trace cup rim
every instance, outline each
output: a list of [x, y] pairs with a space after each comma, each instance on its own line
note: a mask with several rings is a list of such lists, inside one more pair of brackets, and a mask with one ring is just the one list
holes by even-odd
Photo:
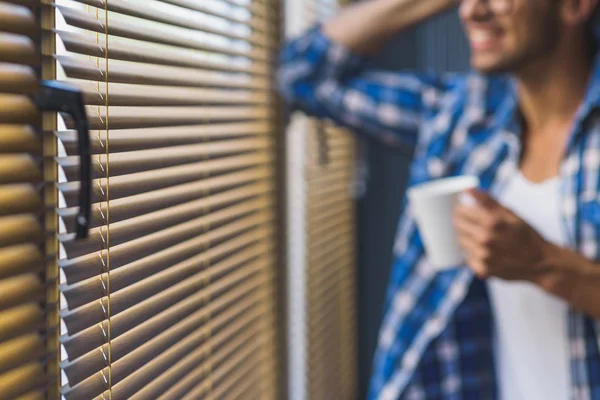
[[445, 196], [452, 194], [456, 194], [469, 189], [477, 187], [479, 185], [479, 181], [478, 177], [469, 175], [461, 175], [459, 176], [448, 177], [425, 182], [409, 188], [408, 192], [408, 196], [413, 199], [418, 198]]

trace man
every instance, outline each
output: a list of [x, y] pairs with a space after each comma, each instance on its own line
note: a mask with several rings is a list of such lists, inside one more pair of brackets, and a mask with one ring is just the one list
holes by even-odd
[[[471, 192], [476, 205], [457, 207], [455, 222], [457, 233], [466, 255], [466, 265], [435, 274], [430, 267], [408, 205], [400, 222], [393, 265], [369, 395], [373, 399], [471, 399], [536, 400], [600, 399], [600, 114], [600, 63], [596, 61], [593, 23], [597, 0], [461, 0], [377, 0], [371, 0], [347, 8], [337, 17], [285, 45], [278, 82], [282, 93], [294, 107], [317, 117], [329, 118], [358, 132], [388, 142], [415, 146], [415, 153], [410, 180], [411, 185], [446, 176], [470, 174], [479, 176], [482, 187]], [[473, 72], [464, 75], [444, 76], [378, 71], [367, 68], [369, 57], [393, 34], [457, 5], [471, 46]]]

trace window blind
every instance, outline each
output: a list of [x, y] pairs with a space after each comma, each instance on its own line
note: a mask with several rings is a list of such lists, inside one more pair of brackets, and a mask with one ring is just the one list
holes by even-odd
[[357, 374], [356, 299], [356, 272], [355, 213], [351, 187], [354, 173], [355, 143], [353, 137], [343, 130], [322, 121], [311, 120], [308, 124], [306, 155], [306, 176], [307, 259], [306, 263], [307, 363], [307, 381], [309, 398], [314, 400], [335, 398], [352, 399], [357, 397]]
[[[356, 273], [355, 212], [352, 191], [355, 168], [355, 140], [349, 133], [327, 121], [309, 119], [306, 125], [305, 185], [306, 189], [306, 327], [307, 396], [312, 400], [325, 400], [334, 398], [347, 399], [357, 399], [357, 378]], [[336, 14], [341, 3], [336, 0], [306, 0], [303, 18], [307, 26], [311, 26], [317, 21], [323, 21]]]
[[73, 122], [61, 115], [55, 134], [59, 145], [57, 155], [60, 234], [61, 303], [62, 395], [68, 400], [101, 398], [122, 399], [279, 398], [277, 272], [277, 208], [276, 138], [279, 134], [272, 81], [272, 57], [277, 48], [279, 19], [276, 0], [45, 0], [45, 6], [55, 11], [56, 24], [43, 32], [56, 38], [56, 51], [47, 55], [56, 61], [58, 78], [77, 86], [84, 92], [91, 132], [93, 161], [92, 228], [86, 241], [76, 241], [71, 230], [77, 210], [78, 170]]
[[0, 397], [8, 399], [43, 399], [45, 395], [46, 373], [45, 365], [46, 349], [46, 328], [44, 312], [45, 292], [43, 283], [45, 272], [43, 213], [43, 186], [41, 142], [41, 116], [30, 95], [36, 93], [39, 83], [40, 56], [37, 41], [39, 34], [39, 17], [34, 1], [0, 1], [0, 342]]
[[[288, 297], [289, 382], [288, 399], [295, 400], [358, 399], [358, 389], [357, 353], [356, 260], [354, 196], [355, 184], [355, 140], [347, 131], [327, 121], [312, 118], [296, 111], [291, 117], [287, 132], [289, 146], [287, 150], [288, 228], [288, 285], [290, 289]], [[286, 38], [295, 39], [307, 29], [332, 17], [337, 11], [341, 2], [337, 0], [300, 0], [286, 2]]]

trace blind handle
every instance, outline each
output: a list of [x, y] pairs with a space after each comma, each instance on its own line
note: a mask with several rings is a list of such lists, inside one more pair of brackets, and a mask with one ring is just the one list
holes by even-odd
[[89, 126], [82, 93], [76, 88], [70, 85], [60, 82], [52, 80], [46, 80], [41, 82], [41, 90], [35, 99], [39, 108], [44, 111], [55, 111], [68, 114], [72, 117], [76, 127], [78, 138], [78, 151], [80, 159], [80, 175], [79, 210], [75, 223], [76, 239], [84, 239], [88, 237], [91, 214], [91, 155], [89, 131]]
[[326, 128], [324, 121], [316, 121], [316, 128], [318, 147], [318, 156], [319, 164], [322, 168], [328, 166], [329, 162], [329, 146]]

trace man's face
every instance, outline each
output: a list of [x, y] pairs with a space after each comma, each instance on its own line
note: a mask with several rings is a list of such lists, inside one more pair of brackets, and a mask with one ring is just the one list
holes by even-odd
[[462, 0], [459, 13], [471, 46], [471, 64], [473, 68], [485, 73], [517, 73], [540, 61], [553, 52], [557, 44], [559, 33], [559, 2], [555, 0], [504, 0], [508, 7], [503, 13], [502, 8], [503, 0], [466, 0]]

